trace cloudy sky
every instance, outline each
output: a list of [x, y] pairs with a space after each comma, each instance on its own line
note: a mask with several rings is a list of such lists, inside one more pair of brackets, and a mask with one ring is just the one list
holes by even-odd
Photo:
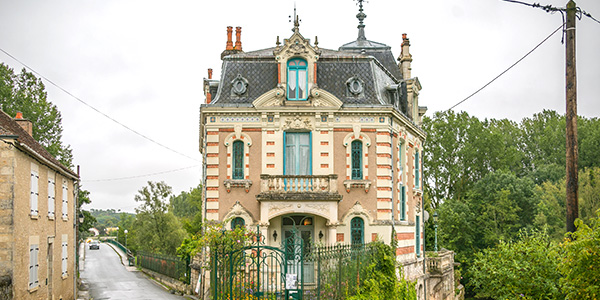
[[[242, 26], [242, 49], [249, 51], [275, 46], [276, 37], [287, 38], [292, 34], [288, 16], [293, 14], [294, 0], [248, 1], [132, 1], [80, 0], [62, 1], [0, 0], [0, 48], [10, 54], [81, 100], [124, 125], [168, 148], [160, 146], [123, 127], [46, 82], [49, 100], [57, 105], [63, 116], [64, 141], [73, 148], [75, 165], [80, 165], [83, 188], [91, 191], [92, 203], [88, 208], [112, 208], [132, 212], [136, 206], [134, 195], [149, 181], [165, 181], [178, 194], [199, 184], [201, 176], [201, 157], [198, 150], [199, 105], [204, 102], [202, 83], [208, 68], [213, 68], [215, 78], [220, 76], [220, 54], [226, 46], [226, 26]], [[370, 0], [365, 6], [367, 39], [390, 45], [395, 56], [399, 56], [402, 32], [409, 35], [413, 57], [412, 74], [418, 77], [423, 87], [419, 103], [429, 107], [428, 114], [447, 109], [480, 88], [527, 53], [562, 24], [561, 15], [498, 0], [432, 0], [428, 1]], [[564, 49], [560, 30], [523, 61], [481, 92], [456, 108], [481, 118], [507, 118], [518, 121], [544, 109], [552, 109], [564, 114]], [[313, 41], [317, 35], [320, 48], [334, 49], [357, 38], [357, 4], [350, 0], [296, 0], [297, 12], [301, 19], [300, 33]], [[600, 117], [600, 24], [585, 16], [577, 24], [578, 113], [588, 117]], [[600, 20], [600, 0], [579, 0], [577, 6]], [[0, 51], [0, 60], [18, 71], [24, 66]], [[567, 0], [535, 0], [542, 3], [564, 8]]]

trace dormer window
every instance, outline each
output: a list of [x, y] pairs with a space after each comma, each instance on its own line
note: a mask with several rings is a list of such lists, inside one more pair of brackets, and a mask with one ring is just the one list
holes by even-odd
[[288, 61], [287, 74], [287, 100], [307, 100], [308, 98], [307, 89], [308, 91], [307, 84], [308, 80], [307, 63], [305, 60], [296, 58]]

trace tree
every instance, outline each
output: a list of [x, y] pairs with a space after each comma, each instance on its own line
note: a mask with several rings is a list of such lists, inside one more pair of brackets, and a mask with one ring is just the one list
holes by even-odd
[[558, 268], [563, 276], [560, 281], [564, 292], [566, 293], [568, 299], [596, 299], [600, 298], [600, 278], [599, 274], [600, 266], [600, 210], [598, 210], [595, 218], [590, 219], [590, 226], [586, 225], [581, 219], [577, 219], [575, 223], [577, 230], [572, 234], [570, 239], [566, 239], [560, 246], [561, 251]]
[[560, 274], [557, 270], [559, 257], [557, 247], [544, 231], [535, 231], [529, 232], [521, 231], [515, 241], [502, 241], [496, 246], [477, 253], [469, 272], [471, 279], [469, 284], [476, 289], [478, 298], [505, 299], [565, 299], [560, 290], [559, 283]]
[[82, 214], [84, 218], [82, 223], [78, 225], [80, 235], [83, 237], [87, 236], [88, 232], [95, 224], [97, 220], [90, 212], [82, 209], [83, 204], [90, 204], [91, 202], [89, 197], [90, 193], [89, 191], [85, 190], [80, 187], [78, 191], [78, 211]]
[[137, 217], [133, 225], [135, 233], [136, 242], [140, 250], [156, 253], [169, 254], [175, 254], [176, 250], [181, 244], [185, 233], [181, 227], [176, 217], [168, 211], [168, 204], [167, 200], [172, 196], [172, 188], [163, 182], [153, 182], [149, 181], [147, 186], [142, 188], [135, 197], [135, 201], [141, 202], [140, 207], [136, 208]]
[[56, 106], [47, 100], [47, 95], [43, 82], [33, 74], [23, 69], [20, 74], [15, 74], [13, 70], [3, 63], [0, 63], [0, 105], [2, 110], [11, 116], [15, 116], [18, 111], [22, 112], [25, 118], [33, 122], [33, 128], [32, 133], [34, 138], [51, 154], [67, 167], [73, 168], [72, 159], [73, 161], [72, 151], [69, 145], [65, 145], [62, 141], [62, 118], [61, 114]]

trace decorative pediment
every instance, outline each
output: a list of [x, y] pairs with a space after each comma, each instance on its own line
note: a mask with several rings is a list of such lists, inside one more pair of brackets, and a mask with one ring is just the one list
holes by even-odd
[[354, 217], [358, 216], [362, 216], [369, 224], [373, 224], [373, 219], [370, 215], [368, 211], [361, 205], [359, 201], [356, 201], [356, 202], [344, 215], [341, 220], [342, 220], [344, 224], [349, 224], [349, 221]]
[[[321, 108], [325, 108], [340, 109], [344, 103], [332, 94], [324, 90], [314, 87], [311, 91], [311, 95], [310, 106]], [[278, 87], [267, 92], [260, 96], [252, 103], [255, 108], [260, 108], [279, 107], [285, 105], [284, 88]]]

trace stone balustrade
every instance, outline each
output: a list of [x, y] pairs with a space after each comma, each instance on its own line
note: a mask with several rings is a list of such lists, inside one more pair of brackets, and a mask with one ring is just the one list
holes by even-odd
[[321, 175], [277, 175], [261, 174], [261, 191], [257, 198], [259, 200], [282, 200], [286, 199], [293, 200], [301, 200], [297, 198], [302, 198], [307, 200], [316, 198], [324, 200], [341, 200], [341, 196], [338, 192], [338, 183], [337, 174]]

